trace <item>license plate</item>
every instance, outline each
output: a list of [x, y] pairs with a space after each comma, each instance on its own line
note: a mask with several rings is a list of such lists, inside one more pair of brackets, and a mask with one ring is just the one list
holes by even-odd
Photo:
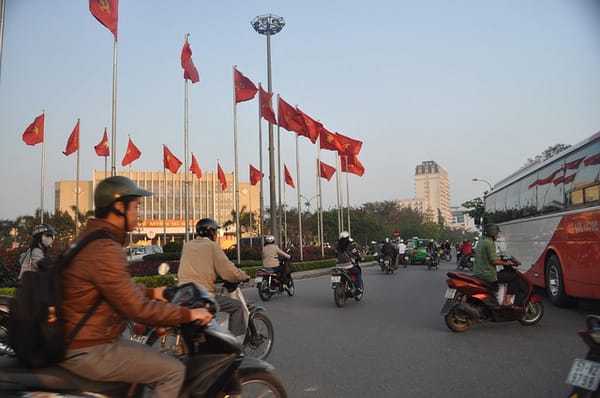
[[258, 276], [256, 277], [255, 278], [255, 283], [261, 283], [263, 281], [263, 277], [262, 276]]
[[144, 335], [132, 335], [131, 337], [130, 335], [130, 340], [141, 344], [145, 344], [147, 341], [148, 337]]
[[566, 381], [568, 384], [595, 392], [600, 382], [600, 363], [577, 358], [574, 361]]
[[341, 276], [339, 275], [332, 275], [331, 278], [331, 283], [339, 283], [341, 280]]
[[446, 292], [445, 293], [445, 298], [450, 299], [456, 298], [455, 297], [456, 293], [456, 289], [452, 288], [447, 288]]

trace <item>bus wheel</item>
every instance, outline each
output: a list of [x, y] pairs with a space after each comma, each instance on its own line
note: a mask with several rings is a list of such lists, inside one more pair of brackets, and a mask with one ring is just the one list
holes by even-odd
[[557, 306], [562, 307], [567, 307], [571, 302], [570, 297], [566, 294], [564, 286], [564, 280], [563, 273], [560, 262], [556, 255], [551, 255], [548, 259], [546, 266], [545, 284], [547, 293], [552, 303]]

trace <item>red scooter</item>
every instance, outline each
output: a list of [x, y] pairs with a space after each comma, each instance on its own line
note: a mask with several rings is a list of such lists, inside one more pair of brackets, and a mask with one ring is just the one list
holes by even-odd
[[[540, 321], [544, 313], [543, 303], [534, 293], [532, 285], [523, 274], [511, 266], [508, 266], [504, 269], [512, 269], [516, 276], [528, 282], [529, 290], [522, 307], [502, 305], [505, 299], [504, 293], [506, 286], [502, 284], [496, 285], [481, 280], [472, 276], [456, 272], [448, 272], [446, 283], [448, 287], [445, 295], [446, 301], [441, 312], [449, 329], [455, 332], [466, 332], [472, 324], [488, 322], [496, 322], [517, 321], [524, 325], [535, 325]], [[503, 261], [509, 261], [514, 259], [502, 256]]]
[[588, 352], [585, 359], [577, 358], [574, 360], [566, 381], [569, 384], [574, 386], [569, 397], [592, 398], [600, 397], [600, 315], [586, 315], [586, 329], [579, 331], [578, 333], [588, 347]]

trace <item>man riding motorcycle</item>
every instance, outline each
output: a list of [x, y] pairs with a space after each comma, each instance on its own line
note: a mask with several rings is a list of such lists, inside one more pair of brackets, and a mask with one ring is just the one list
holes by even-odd
[[351, 244], [350, 235], [348, 231], [342, 231], [339, 236], [339, 238], [336, 249], [337, 260], [337, 264], [348, 264], [352, 262], [353, 266], [350, 271], [350, 272], [356, 276], [356, 286], [359, 292], [362, 292], [363, 288], [362, 276], [362, 272], [360, 267], [355, 259], [359, 256], [358, 250]]
[[279, 247], [275, 242], [275, 237], [272, 235], [267, 235], [265, 238], [265, 242], [262, 251], [262, 259], [263, 267], [271, 268], [277, 271], [279, 279], [282, 283], [284, 289], [287, 289], [288, 279], [289, 281], [287, 270], [283, 270], [280, 264], [279, 258], [282, 257], [286, 259], [290, 259], [292, 257], [289, 254], [279, 248]]

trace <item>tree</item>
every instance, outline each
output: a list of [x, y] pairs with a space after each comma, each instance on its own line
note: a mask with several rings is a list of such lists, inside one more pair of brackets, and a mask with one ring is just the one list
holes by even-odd
[[528, 158], [525, 166], [535, 163], [544, 161], [550, 158], [571, 147], [571, 145], [563, 144], [556, 144], [545, 149], [541, 154], [537, 155], [533, 158]]
[[476, 225], [480, 225], [484, 215], [485, 209], [483, 199], [480, 197], [478, 197], [465, 202], [461, 206], [469, 210], [467, 214], [475, 220]]

